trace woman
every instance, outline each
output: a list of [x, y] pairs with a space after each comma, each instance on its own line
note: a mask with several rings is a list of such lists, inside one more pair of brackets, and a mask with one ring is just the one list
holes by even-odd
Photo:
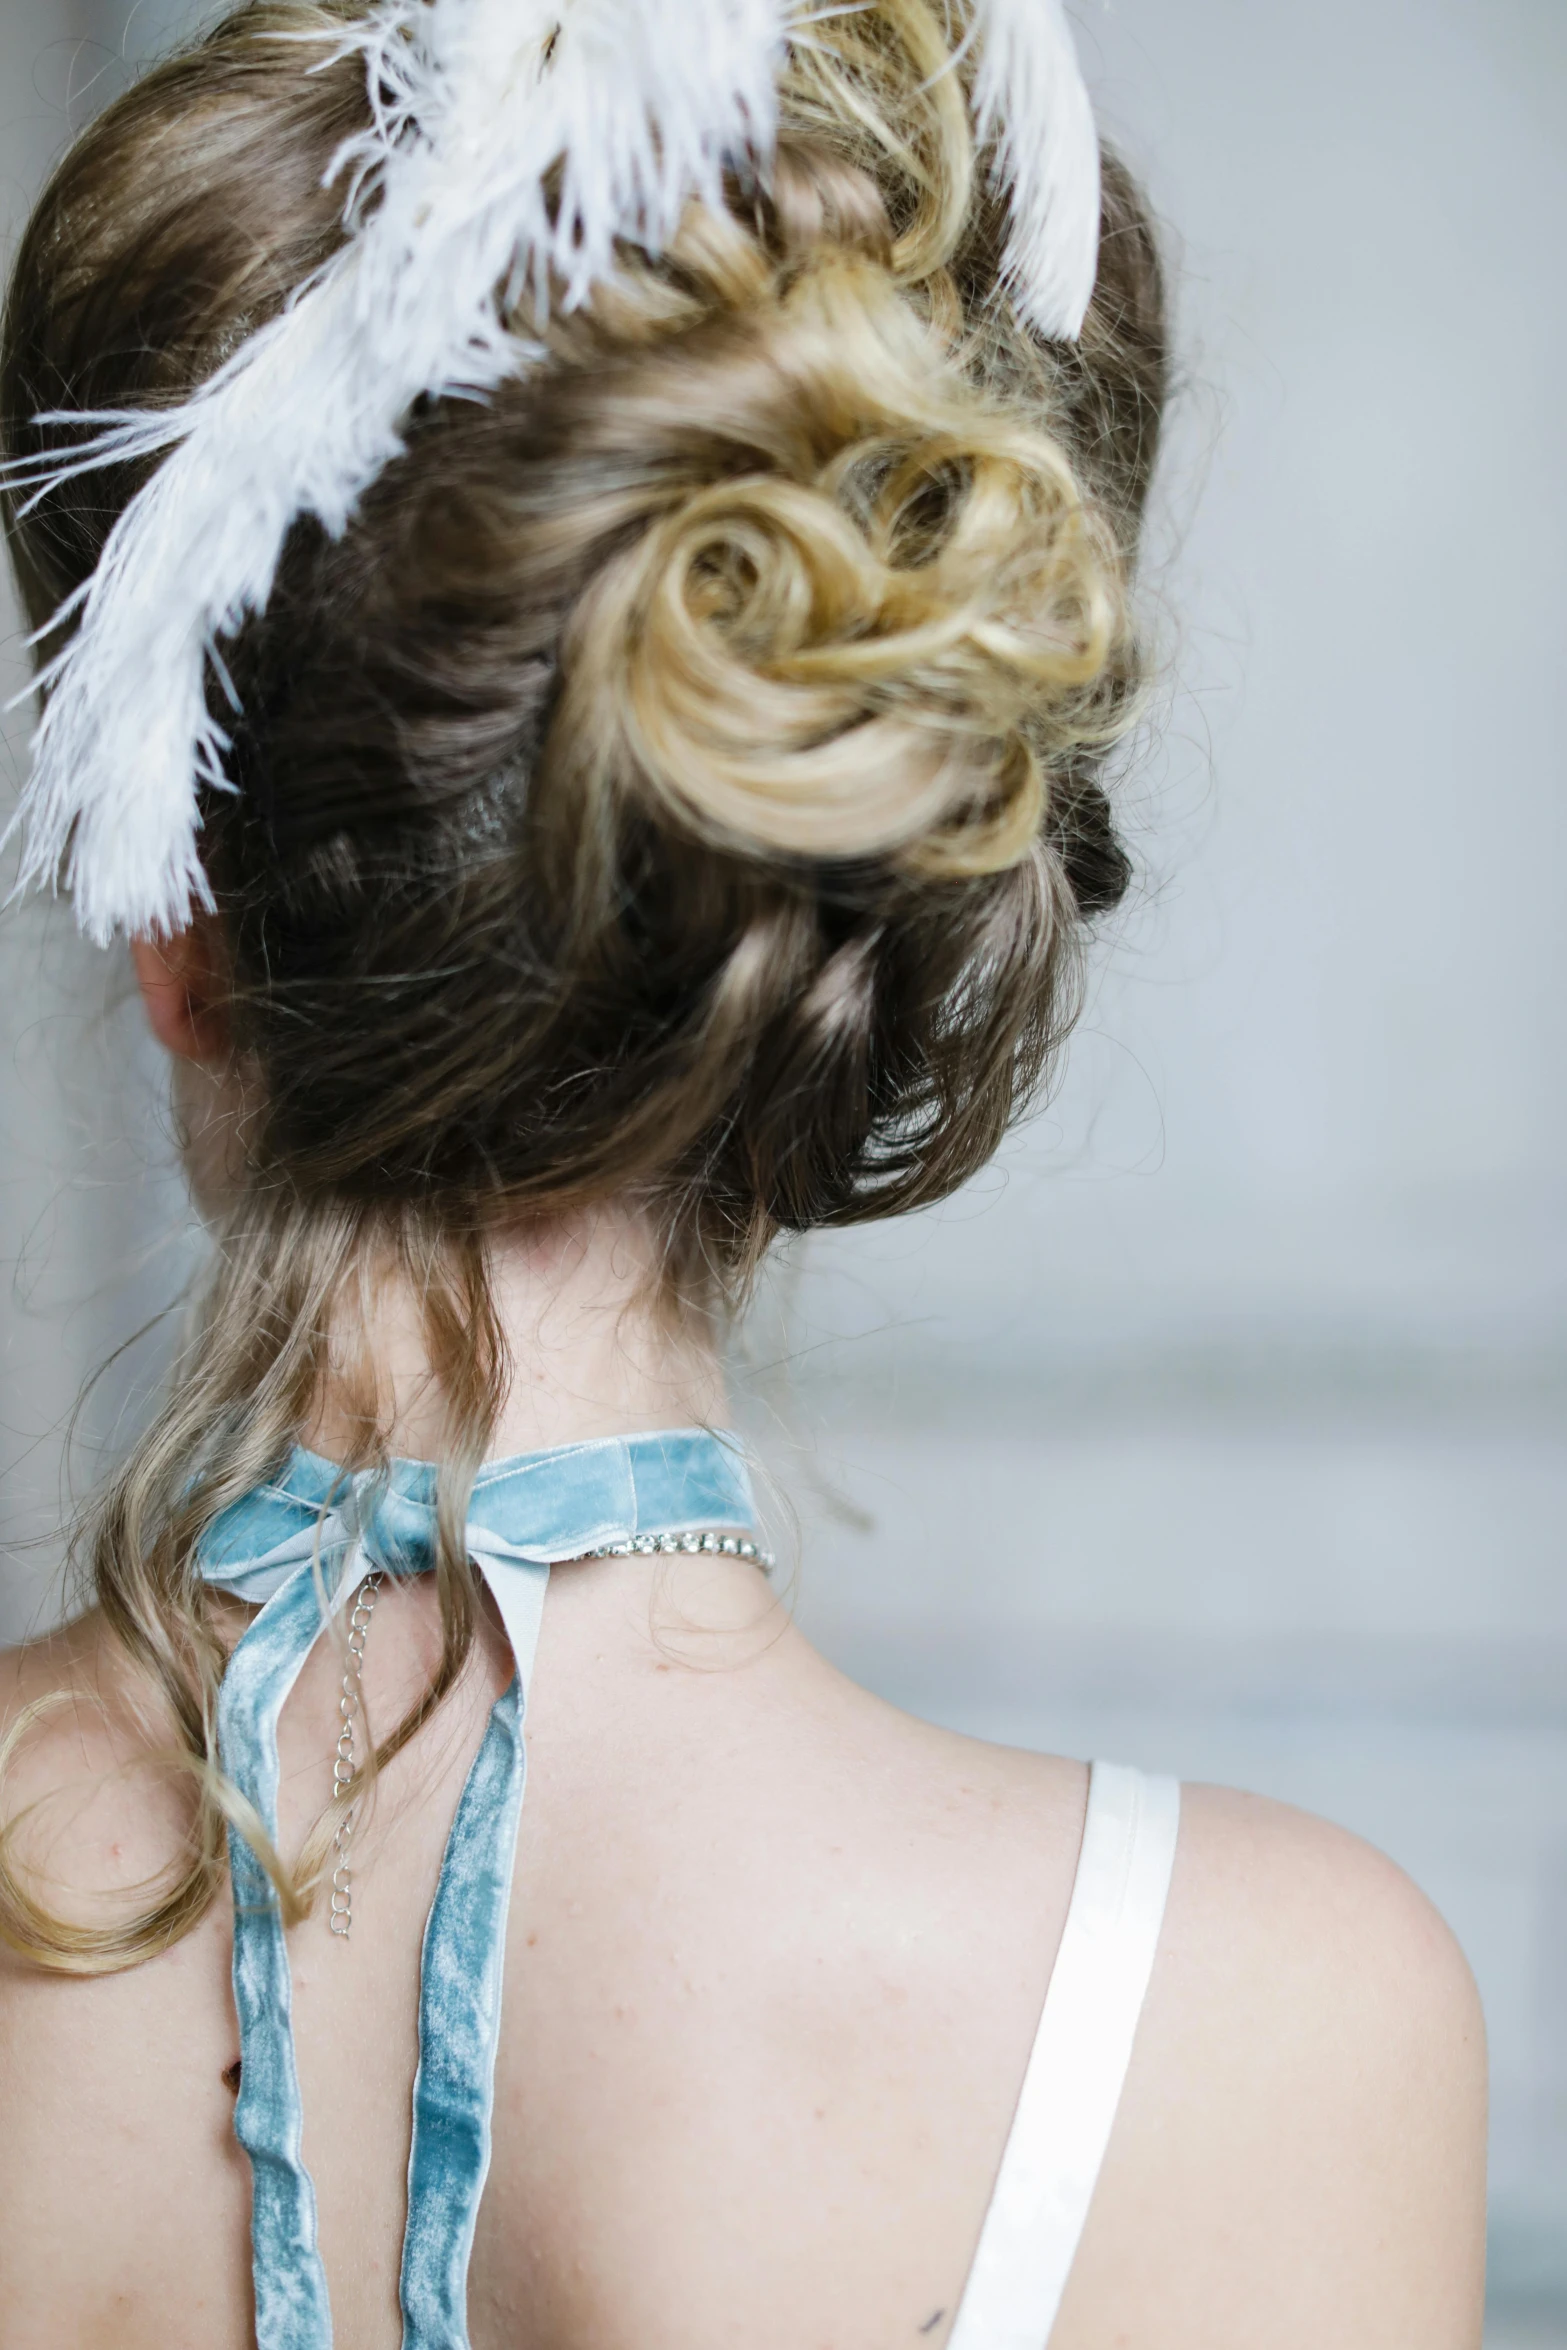
[[1097, 143], [1056, 11], [894, 0], [785, 21], [739, 0], [578, 1], [531, 25], [517, 0], [321, 6], [246, 6], [111, 109], [67, 157], [23, 244], [7, 317], [4, 386], [17, 573], [40, 628], [64, 612], [30, 806], [29, 870], [67, 873], [91, 933], [128, 932], [151, 1025], [171, 1055], [192, 1183], [217, 1238], [206, 1300], [163, 1407], [93, 1519], [91, 1604], [8, 1666], [0, 2001], [0, 2343], [368, 2350], [953, 2344], [960, 2350], [1475, 2350], [1481, 2329], [1483, 2052], [1473, 1989], [1449, 1935], [1397, 1871], [1338, 1831], [1256, 1800], [951, 1738], [871, 1701], [813, 1654], [770, 1592], [723, 1391], [722, 1336], [774, 1234], [895, 1214], [947, 1194], [991, 1154], [1069, 1027], [1087, 927], [1128, 878], [1099, 769], [1137, 707], [1129, 581], [1166, 385], [1161, 276], [1139, 194]]

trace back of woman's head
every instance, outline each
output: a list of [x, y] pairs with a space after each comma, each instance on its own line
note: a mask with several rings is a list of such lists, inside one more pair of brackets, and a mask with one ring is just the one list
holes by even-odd
[[[1134, 714], [1139, 674], [1127, 590], [1166, 384], [1160, 273], [1149, 221], [1124, 170], [1106, 157], [1099, 283], [1075, 344], [1033, 335], [1002, 282], [1007, 221], [974, 130], [963, 11], [946, 0], [875, 0], [811, 16], [783, 65], [778, 145], [764, 188], [735, 177], [722, 204], [694, 201], [660, 256], [628, 246], [588, 304], [549, 325], [545, 361], [484, 399], [426, 399], [340, 536], [297, 522], [264, 612], [221, 649], [226, 773], [205, 786], [200, 840], [243, 1100], [237, 1186], [198, 1327], [163, 1409], [114, 1482], [93, 1523], [93, 1584], [109, 1630], [160, 1688], [201, 1790], [194, 1855], [142, 1917], [102, 1934], [60, 1928], [0, 1857], [0, 1935], [51, 1967], [129, 1965], [190, 1927], [222, 1878], [224, 1818], [211, 1729], [228, 1636], [197, 1564], [202, 1531], [297, 1442], [356, 1305], [386, 1266], [411, 1277], [450, 1431], [441, 1487], [442, 1666], [383, 1760], [454, 1683], [474, 1634], [463, 1512], [508, 1376], [488, 1279], [488, 1235], [506, 1222], [622, 1203], [651, 1234], [667, 1297], [703, 1306], [738, 1294], [773, 1235], [900, 1212], [946, 1195], [993, 1153], [1071, 1022], [1086, 923], [1120, 897], [1129, 875], [1098, 769]], [[11, 456], [45, 446], [40, 414], [180, 404], [327, 266], [348, 232], [330, 166], [371, 109], [362, 57], [322, 48], [361, 8], [257, 0], [135, 87], [68, 154], [26, 235], [9, 296], [0, 402]], [[88, 582], [145, 474], [130, 466], [55, 483], [11, 531], [23, 592], [41, 625]], [[373, 1369], [350, 1468], [385, 1461]], [[283, 1879], [284, 1905], [309, 1906], [310, 1868]]]
[[[1003, 231], [939, 5], [888, 0], [816, 21], [786, 68], [778, 159], [765, 198], [737, 188], [727, 212], [693, 204], [670, 252], [633, 254], [588, 308], [551, 329], [549, 364], [486, 401], [431, 402], [341, 538], [298, 524], [268, 609], [234, 646], [233, 795], [207, 793], [201, 849], [222, 913], [239, 1047], [256, 1075], [252, 1186], [462, 1222], [628, 1193], [648, 1203], [683, 1281], [743, 1276], [773, 1233], [893, 1213], [948, 1193], [992, 1152], [1068, 1021], [1082, 923], [1118, 898], [1128, 872], [1095, 767], [1126, 721], [1136, 680], [1126, 579], [1157, 437], [1164, 368], [1158, 267], [1147, 221], [1123, 172], [1108, 164], [1100, 283], [1077, 347], [1035, 339], [997, 283]], [[368, 108], [361, 61], [276, 38], [353, 13], [269, 2], [243, 9], [113, 107], [69, 156], [33, 221], [11, 288], [3, 404], [11, 451], [34, 447], [37, 412], [178, 399], [285, 302], [342, 238], [342, 196], [327, 168]], [[133, 481], [94, 479], [54, 494], [14, 533], [20, 569], [40, 621], [91, 574]]]

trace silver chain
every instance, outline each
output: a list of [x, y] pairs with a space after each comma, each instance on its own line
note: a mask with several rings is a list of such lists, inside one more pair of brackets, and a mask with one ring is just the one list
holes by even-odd
[[363, 1714], [363, 1663], [368, 1630], [384, 1579], [378, 1570], [367, 1575], [358, 1592], [350, 1619], [339, 1707], [341, 1725], [334, 1766], [334, 1799], [343, 1807], [334, 1838], [335, 1861], [328, 1926], [333, 1935], [346, 1940], [352, 1932], [353, 1910], [350, 1850], [358, 1816], [358, 1800], [346, 1800], [359, 1775], [355, 1763], [356, 1727]]
[[598, 1559], [661, 1555], [719, 1555], [738, 1558], [755, 1565], [770, 1576], [776, 1568], [776, 1558], [749, 1538], [710, 1532], [683, 1533], [642, 1536], [604, 1546], [584, 1554], [587, 1558]]

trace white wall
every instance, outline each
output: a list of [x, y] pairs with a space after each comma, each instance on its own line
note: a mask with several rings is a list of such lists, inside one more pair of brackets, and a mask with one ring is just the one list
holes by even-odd
[[[1558, 239], [1567, 191], [1567, 14], [1548, 0], [1329, 0], [1307, 11], [1221, 0], [1085, 2], [1081, 15], [1108, 122], [1180, 234], [1182, 341], [1190, 378], [1166, 489], [1179, 542], [1153, 579], [1171, 628], [1175, 690], [1157, 759], [1131, 793], [1152, 899], [1126, 922], [1060, 1107], [1009, 1153], [1006, 1196], [953, 1212], [918, 1276], [920, 1302], [960, 1336], [1019, 1361], [1109, 1332], [1182, 1343], [1261, 1329], [1398, 1356], [1434, 1337], [1560, 1361], [1567, 1297], [1561, 1194], [1567, 1159], [1567, 930], [1558, 913], [1567, 810], [1555, 692], [1567, 559], [1559, 390], [1567, 364]], [[900, 1234], [840, 1251], [857, 1273], [885, 1258], [902, 1295], [909, 1251]]]
[[[124, 1370], [103, 1381], [81, 1414], [69, 1469], [64, 1458], [64, 1434], [88, 1377], [170, 1292], [169, 1250], [158, 1242], [180, 1229], [139, 1022], [127, 1016], [120, 969], [83, 949], [59, 909], [10, 907], [0, 919], [0, 1547], [0, 1638], [18, 1632], [51, 1602], [61, 1551], [59, 1527], [71, 1493], [89, 1482], [126, 1396]], [[125, 76], [120, 0], [0, 0], [0, 250], [9, 257], [39, 181], [69, 134]], [[28, 672], [22, 632], [6, 576], [0, 583], [0, 702], [20, 690]], [[24, 710], [0, 721], [0, 796], [9, 803], [23, 770], [28, 719]]]

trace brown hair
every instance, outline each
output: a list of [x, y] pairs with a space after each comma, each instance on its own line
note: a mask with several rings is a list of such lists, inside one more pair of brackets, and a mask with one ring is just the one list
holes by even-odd
[[[891, 1215], [944, 1197], [985, 1162], [1036, 1090], [1074, 1016], [1085, 921], [1120, 899], [1129, 875], [1098, 769], [1133, 717], [1140, 673], [1126, 594], [1166, 388], [1157, 245], [1135, 186], [1107, 155], [1100, 278], [1080, 343], [1047, 345], [1025, 330], [997, 278], [1004, 223], [970, 127], [957, 11], [928, 0], [883, 0], [820, 20], [790, 53], [771, 188], [691, 211], [667, 255], [627, 254], [614, 282], [551, 333], [549, 363], [484, 403], [428, 403], [341, 539], [297, 525], [268, 612], [233, 645], [235, 795], [209, 797], [202, 842], [229, 949], [237, 1046], [258, 1078], [243, 1195], [220, 1245], [204, 1318], [165, 1409], [110, 1490], [92, 1538], [96, 1593], [112, 1630], [164, 1688], [193, 1761], [208, 1765], [224, 1652], [194, 1560], [202, 1527], [286, 1454], [310, 1405], [334, 1315], [373, 1254], [417, 1268], [454, 1433], [442, 1489], [445, 1661], [423, 1715], [461, 1669], [473, 1620], [461, 1516], [506, 1380], [484, 1276], [484, 1235], [500, 1218], [629, 1196], [655, 1220], [674, 1296], [736, 1299], [774, 1234]], [[9, 453], [33, 449], [37, 412], [178, 399], [318, 267], [344, 233], [324, 167], [367, 109], [361, 67], [273, 39], [356, 11], [258, 0], [142, 81], [68, 155], [30, 225], [10, 290], [0, 396]], [[129, 1964], [199, 1916], [220, 1870], [219, 1793], [205, 1785], [201, 1858], [134, 1928], [70, 1943], [0, 1874], [0, 1928], [45, 1964]], [[11, 533], [23, 593], [40, 623], [90, 574], [135, 482], [97, 475], [57, 493]]]

